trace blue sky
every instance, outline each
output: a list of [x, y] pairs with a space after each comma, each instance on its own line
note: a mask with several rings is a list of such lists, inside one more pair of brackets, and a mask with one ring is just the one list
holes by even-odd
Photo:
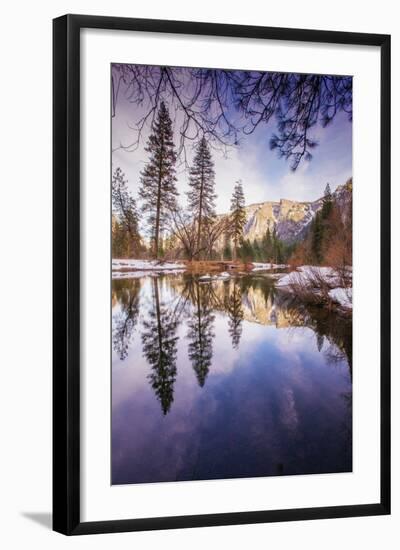
[[[278, 201], [282, 198], [296, 200], [315, 200], [321, 196], [327, 182], [333, 190], [352, 176], [352, 123], [348, 121], [347, 115], [339, 113], [330, 126], [324, 129], [320, 126], [313, 128], [311, 135], [320, 144], [313, 150], [313, 158], [310, 162], [302, 161], [294, 173], [290, 168], [290, 162], [278, 157], [277, 152], [269, 150], [269, 139], [276, 130], [272, 121], [269, 125], [261, 124], [251, 136], [244, 136], [239, 145], [230, 148], [226, 158], [221, 151], [213, 150], [216, 178], [217, 212], [221, 213], [229, 211], [231, 194], [236, 180], [242, 179], [247, 204], [271, 200]], [[143, 168], [148, 157], [144, 149], [150, 128], [146, 127], [142, 136], [142, 141], [136, 151], [128, 152], [121, 149], [112, 154], [113, 169], [118, 165], [125, 173], [130, 189], [136, 199], [140, 180], [140, 172]], [[112, 120], [112, 147], [116, 147], [121, 143], [125, 146], [135, 140], [135, 133], [132, 129], [140, 116], [141, 112], [136, 105], [129, 103], [121, 93], [116, 115]], [[188, 173], [184, 166], [179, 166], [177, 175], [178, 179], [177, 184], [183, 206], [186, 200]]]

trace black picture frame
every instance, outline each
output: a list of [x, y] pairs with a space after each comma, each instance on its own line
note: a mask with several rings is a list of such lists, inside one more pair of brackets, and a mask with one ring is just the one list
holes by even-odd
[[[70, 535], [241, 524], [380, 515], [390, 514], [390, 36], [386, 35], [205, 23], [78, 15], [66, 15], [53, 20], [53, 278], [53, 530]], [[108, 29], [142, 32], [170, 33], [242, 38], [252, 38], [379, 47], [381, 52], [381, 167], [380, 175], [381, 197], [381, 351], [380, 377], [381, 421], [380, 476], [381, 490], [380, 501], [370, 504], [244, 512], [86, 522], [80, 521], [80, 30], [85, 28]]]

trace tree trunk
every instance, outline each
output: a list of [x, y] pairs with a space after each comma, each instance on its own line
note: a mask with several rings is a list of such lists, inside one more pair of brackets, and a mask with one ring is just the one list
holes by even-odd
[[[200, 193], [199, 204], [199, 210], [198, 225], [197, 246], [197, 251], [200, 251], [201, 232], [202, 212], [203, 193], [204, 179], [204, 163], [202, 164], [201, 181]], [[200, 252], [199, 254], [199, 260], [200, 258]]]
[[158, 259], [159, 251], [159, 236], [160, 216], [161, 194], [161, 182], [159, 182], [157, 199], [156, 220], [155, 228], [154, 245], [154, 255], [155, 259]]
[[160, 157], [160, 161], [158, 179], [158, 191], [157, 196], [156, 215], [155, 238], [155, 249], [154, 253], [155, 259], [158, 259], [159, 253], [159, 234], [160, 226], [161, 204], [161, 196], [162, 174], [162, 170], [163, 156], [161, 152]]

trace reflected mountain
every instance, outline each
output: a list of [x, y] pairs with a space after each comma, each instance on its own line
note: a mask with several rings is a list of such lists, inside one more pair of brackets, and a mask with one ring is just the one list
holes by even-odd
[[113, 304], [120, 307], [113, 317], [113, 340], [114, 350], [122, 361], [126, 358], [139, 311], [139, 295], [142, 294], [142, 350], [152, 371], [148, 378], [165, 416], [173, 403], [174, 384], [177, 374], [176, 363], [178, 335], [178, 327], [183, 324], [186, 328], [187, 358], [192, 367], [200, 387], [204, 386], [211, 368], [212, 370], [215, 313], [219, 312], [227, 317], [227, 328], [233, 350], [239, 350], [244, 322], [255, 323], [280, 329], [309, 328], [315, 333], [317, 350], [324, 354], [328, 365], [346, 361], [351, 373], [352, 355], [352, 319], [339, 317], [337, 313], [306, 304], [276, 288], [273, 279], [260, 275], [233, 276], [228, 280], [215, 280], [211, 282], [204, 282], [197, 276], [185, 273], [177, 275], [163, 275], [142, 278], [148, 281], [146, 288], [141, 287], [141, 279], [113, 280]]

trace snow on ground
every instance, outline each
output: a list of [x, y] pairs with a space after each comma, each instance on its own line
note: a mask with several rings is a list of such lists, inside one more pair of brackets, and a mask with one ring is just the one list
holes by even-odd
[[[335, 268], [314, 266], [301, 266], [296, 270], [282, 276], [277, 281], [275, 285], [288, 291], [295, 292], [295, 285], [300, 285], [308, 288], [316, 294], [323, 292], [320, 282], [324, 282], [327, 286], [332, 288], [328, 291], [328, 295], [332, 301], [337, 303], [343, 307], [348, 309], [352, 309], [352, 287], [341, 287], [342, 279]], [[347, 267], [347, 277], [352, 278], [352, 267]], [[290, 287], [294, 284], [294, 288]]]
[[126, 259], [125, 259], [112, 259], [112, 270], [114, 271], [125, 270], [129, 269], [133, 271], [139, 270], [142, 271], [157, 271], [186, 270], [186, 265], [172, 262], [166, 262], [155, 260]]
[[230, 278], [232, 276], [227, 272], [221, 272], [221, 273], [214, 275], [206, 274], [202, 276], [199, 277], [199, 281], [203, 282], [208, 281], [225, 280]]
[[352, 309], [352, 288], [343, 288], [339, 287], [333, 289], [329, 291], [329, 295], [332, 300], [337, 303], [346, 308]]
[[251, 262], [254, 267], [253, 266], [252, 271], [270, 270], [279, 269], [285, 269], [289, 267], [288, 265], [284, 264], [261, 263], [257, 262]]
[[112, 280], [119, 279], [134, 279], [144, 277], [157, 277], [163, 274], [177, 275], [183, 272], [181, 269], [177, 270], [163, 270], [159, 271], [149, 270], [124, 271], [112, 271]]
[[282, 273], [268, 273], [268, 278], [272, 279], [276, 279], [277, 280], [281, 279], [284, 274]]
[[340, 278], [336, 270], [330, 267], [308, 266], [300, 266], [296, 270], [282, 276], [279, 280], [276, 286], [282, 287], [289, 286], [293, 284], [307, 284], [311, 286], [314, 280], [322, 279], [331, 286], [340, 284]]

